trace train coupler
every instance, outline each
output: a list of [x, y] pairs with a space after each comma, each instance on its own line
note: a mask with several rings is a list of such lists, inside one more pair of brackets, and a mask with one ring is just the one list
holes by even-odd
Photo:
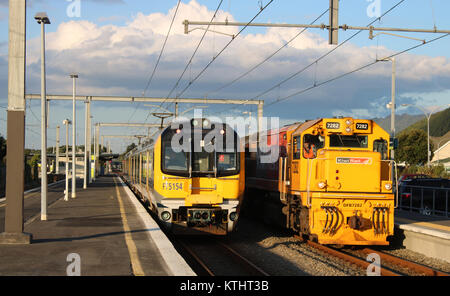
[[388, 234], [388, 229], [387, 220], [389, 213], [389, 209], [386, 207], [374, 207], [372, 215], [372, 224], [376, 235], [380, 234]]
[[340, 222], [339, 215], [339, 211], [336, 207], [332, 206], [323, 206], [321, 207], [326, 213], [326, 218], [322, 233], [327, 233], [331, 235], [335, 234], [338, 228]]

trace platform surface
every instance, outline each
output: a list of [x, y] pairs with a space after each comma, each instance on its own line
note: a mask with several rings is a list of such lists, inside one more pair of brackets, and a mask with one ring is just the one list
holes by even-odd
[[450, 219], [445, 217], [437, 217], [422, 215], [418, 213], [405, 211], [395, 211], [395, 224], [401, 229], [420, 233], [429, 235], [434, 236], [445, 239], [450, 239]]
[[[49, 191], [48, 198], [50, 205], [47, 210], [48, 221], [40, 221], [40, 192], [25, 195], [25, 231], [33, 236], [31, 245], [0, 245], [0, 275], [45, 275], [57, 276], [74, 275], [78, 270], [81, 276], [121, 276], [144, 275], [166, 276], [175, 275], [195, 275], [142, 206], [131, 194], [128, 188], [116, 177], [100, 177], [85, 190], [81, 189], [82, 180], [77, 185], [77, 199], [63, 200], [63, 184], [56, 185]], [[4, 221], [5, 201], [0, 206], [0, 231], [4, 231]], [[75, 265], [79, 263], [79, 268]]]

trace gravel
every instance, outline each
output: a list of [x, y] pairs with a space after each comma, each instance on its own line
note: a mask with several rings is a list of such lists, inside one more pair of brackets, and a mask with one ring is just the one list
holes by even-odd
[[398, 249], [384, 250], [382, 251], [391, 255], [395, 256], [420, 264], [439, 270], [450, 274], [450, 263], [446, 261], [434, 258], [428, 257], [416, 252], [403, 248], [396, 248]]
[[[241, 217], [239, 223], [238, 228], [227, 240], [231, 246], [245, 257], [271, 275], [286, 276], [310, 275], [313, 276], [362, 276], [366, 275], [366, 271], [360, 268], [321, 252], [301, 242], [293, 237], [293, 232], [245, 217]], [[445, 272], [450, 273], [450, 263], [443, 260], [428, 257], [402, 247], [391, 247], [380, 248], [383, 252], [427, 266]]]
[[333, 257], [316, 250], [295, 239], [292, 232], [241, 217], [237, 231], [229, 238], [230, 245], [248, 259], [271, 275], [286, 276], [310, 275], [315, 276], [328, 276], [365, 275], [365, 271]]

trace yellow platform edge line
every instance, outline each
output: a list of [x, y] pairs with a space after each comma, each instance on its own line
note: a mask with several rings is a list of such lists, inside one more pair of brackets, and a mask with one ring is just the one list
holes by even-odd
[[129, 253], [133, 271], [133, 274], [137, 276], [145, 276], [142, 266], [139, 259], [137, 248], [132, 238], [132, 237], [125, 212], [124, 207], [123, 201], [118, 187], [114, 177], [114, 181], [116, 192], [117, 197], [119, 204], [123, 227], [125, 234], [125, 239], [126, 243]]

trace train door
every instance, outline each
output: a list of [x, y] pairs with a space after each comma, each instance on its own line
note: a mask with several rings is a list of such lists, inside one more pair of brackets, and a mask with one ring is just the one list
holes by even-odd
[[291, 140], [292, 145], [291, 152], [291, 188], [294, 190], [299, 190], [300, 186], [300, 168], [301, 146], [301, 135], [294, 135], [296, 136], [292, 136], [292, 142]]
[[279, 137], [279, 145], [280, 149], [279, 154], [280, 155], [278, 163], [278, 171], [279, 175], [278, 178], [279, 180], [278, 185], [279, 183], [280, 200], [285, 203], [287, 197], [289, 182], [289, 164], [290, 162], [288, 158], [289, 153], [288, 152], [288, 147], [287, 134], [285, 130], [278, 135], [275, 135]]

